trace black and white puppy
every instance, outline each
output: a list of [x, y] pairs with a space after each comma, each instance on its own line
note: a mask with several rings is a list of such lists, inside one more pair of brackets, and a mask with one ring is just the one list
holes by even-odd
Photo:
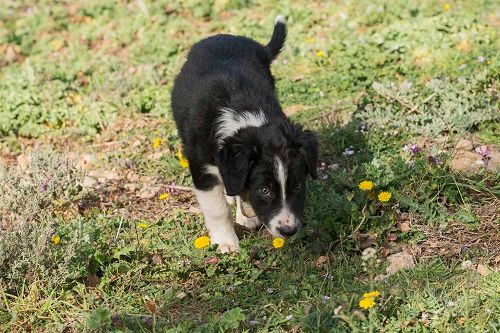
[[[313, 133], [290, 121], [284, 114], [276, 96], [274, 80], [270, 70], [270, 64], [283, 47], [286, 37], [286, 25], [284, 16], [277, 16], [270, 42], [264, 46], [255, 41], [245, 37], [222, 34], [207, 38], [194, 45], [187, 56], [187, 60], [176, 79], [172, 93], [172, 109], [192, 175], [196, 195], [205, 219], [212, 243], [218, 244], [219, 250], [224, 253], [238, 250], [238, 239], [236, 235], [228, 198], [236, 196], [237, 205], [236, 222], [250, 228], [255, 228], [263, 223], [274, 236], [292, 236], [301, 225], [305, 200], [305, 181], [308, 174], [317, 179], [318, 143]], [[242, 202], [252, 207], [255, 217], [247, 217], [242, 212]]]

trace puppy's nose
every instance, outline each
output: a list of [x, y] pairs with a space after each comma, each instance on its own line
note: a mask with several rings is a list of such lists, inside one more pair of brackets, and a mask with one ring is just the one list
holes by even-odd
[[282, 224], [283, 226], [291, 228], [292, 227], [295, 225], [295, 220], [293, 216], [294, 215], [287, 215], [284, 219], [283, 217]]
[[278, 230], [280, 233], [281, 234], [285, 236], [290, 236], [294, 235], [297, 231], [297, 227], [295, 226], [281, 226], [283, 227], [279, 227]]

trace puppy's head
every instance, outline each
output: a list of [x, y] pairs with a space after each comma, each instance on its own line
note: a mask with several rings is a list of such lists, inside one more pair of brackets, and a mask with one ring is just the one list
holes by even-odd
[[278, 124], [270, 124], [260, 127], [251, 127], [239, 130], [235, 135], [225, 139], [217, 156], [218, 167], [228, 196], [240, 195], [242, 199], [250, 204], [259, 219], [274, 236], [289, 236], [294, 234], [302, 224], [306, 185], [305, 181], [308, 174], [317, 179], [318, 143], [312, 131], [302, 130], [302, 126], [283, 122]]

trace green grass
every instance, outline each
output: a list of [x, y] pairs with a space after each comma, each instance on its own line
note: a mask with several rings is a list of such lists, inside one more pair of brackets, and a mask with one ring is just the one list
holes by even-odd
[[[56, 2], [46, 1], [5, 1], [0, 4], [0, 147], [1, 157], [24, 156], [36, 146], [54, 149], [57, 155], [76, 157], [87, 154], [93, 157], [92, 168], [131, 170], [140, 177], [156, 177], [164, 184], [192, 185], [189, 172], [179, 166], [175, 153], [181, 145], [170, 113], [170, 89], [190, 46], [201, 38], [220, 32], [245, 35], [264, 43], [270, 38], [274, 17], [285, 13], [290, 33], [283, 52], [272, 66], [284, 110], [300, 110], [290, 117], [317, 131], [321, 146], [321, 179], [309, 183], [305, 228], [276, 251], [267, 232], [242, 232], [240, 253], [220, 256], [214, 247], [196, 251], [192, 240], [206, 233], [201, 214], [189, 210], [193, 197], [188, 193], [173, 194], [166, 200], [140, 200], [117, 183], [101, 190], [81, 189], [77, 172], [66, 178], [55, 165], [41, 161], [27, 176], [33, 183], [0, 182], [11, 190], [0, 194], [0, 210], [5, 229], [0, 234], [0, 332], [194, 332], [484, 332], [500, 331], [500, 276], [498, 272], [498, 204], [500, 177], [498, 170], [481, 168], [466, 175], [450, 169], [456, 140], [466, 137], [498, 149], [498, 50], [500, 45], [496, 28], [500, 7], [493, 1], [356, 1], [313, 3], [305, 1], [118, 1], [106, 4], [100, 1]], [[417, 265], [380, 280], [388, 264], [383, 251], [415, 253]], [[440, 245], [442, 233], [462, 229], [455, 239], [460, 253], [451, 254]], [[358, 303], [365, 291], [380, 290], [375, 308], [362, 310]], [[54, 176], [71, 190], [51, 189], [31, 195]], [[378, 249], [379, 262], [362, 260], [362, 250], [370, 245]], [[487, 276], [461, 266], [465, 260], [490, 267]], [[376, 190], [366, 194], [357, 188], [360, 180], [373, 180]], [[424, 149], [415, 156], [401, 149], [412, 142]], [[380, 203], [376, 196], [381, 190], [393, 193], [389, 203]], [[23, 227], [7, 226], [12, 217], [26, 223]], [[0, 169], [0, 181], [16, 177]], [[159, 149], [151, 146], [157, 136], [163, 140]], [[54, 234], [62, 238], [58, 245], [51, 243]], [[400, 227], [410, 219], [409, 231]]]

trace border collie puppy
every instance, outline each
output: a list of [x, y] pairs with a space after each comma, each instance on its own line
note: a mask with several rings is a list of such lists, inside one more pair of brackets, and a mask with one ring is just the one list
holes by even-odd
[[[172, 93], [172, 106], [174, 117], [190, 168], [197, 198], [205, 219], [212, 243], [217, 244], [220, 252], [238, 251], [238, 241], [227, 197], [236, 197], [237, 205], [236, 222], [249, 228], [255, 228], [264, 224], [273, 236], [289, 236], [294, 234], [301, 225], [305, 198], [305, 181], [308, 174], [317, 179], [318, 143], [313, 133], [290, 121], [284, 114], [276, 96], [274, 80], [271, 74], [270, 65], [283, 47], [286, 37], [286, 25], [284, 16], [278, 16], [275, 21], [274, 29], [270, 42], [265, 46], [249, 38], [222, 34], [207, 38], [194, 45], [187, 56], [187, 60], [176, 79]], [[245, 208], [254, 214], [245, 214]]]

